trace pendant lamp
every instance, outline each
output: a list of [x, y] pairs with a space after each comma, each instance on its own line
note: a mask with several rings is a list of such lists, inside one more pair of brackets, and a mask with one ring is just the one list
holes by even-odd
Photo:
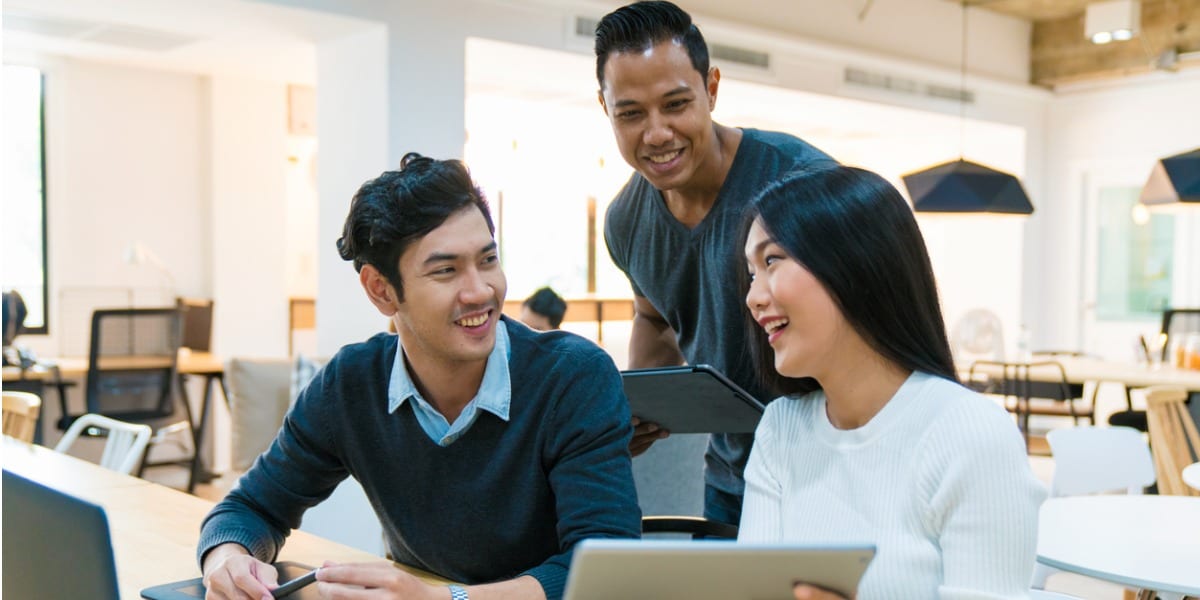
[[[912, 200], [914, 212], [1031, 214], [1033, 207], [1019, 180], [1014, 175], [963, 159], [960, 150], [960, 158], [903, 175], [902, 179]], [[962, 40], [961, 87], [965, 89], [967, 24], [967, 7], [964, 1], [962, 7]], [[963, 112], [965, 104], [960, 104], [960, 131], [964, 119]]]
[[1140, 202], [1152, 208], [1161, 207], [1200, 206], [1200, 147], [1191, 151], [1163, 158], [1156, 163], [1141, 193]]

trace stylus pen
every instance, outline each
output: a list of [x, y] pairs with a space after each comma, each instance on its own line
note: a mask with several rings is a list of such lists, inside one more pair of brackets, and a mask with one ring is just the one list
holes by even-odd
[[316, 582], [316, 576], [319, 568], [311, 571], [299, 577], [285, 583], [281, 585], [272, 591], [273, 598], [282, 598], [312, 583]]

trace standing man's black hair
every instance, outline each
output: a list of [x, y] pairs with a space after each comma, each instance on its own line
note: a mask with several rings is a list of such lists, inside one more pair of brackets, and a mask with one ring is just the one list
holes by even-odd
[[672, 40], [683, 44], [694, 68], [700, 73], [703, 81], [707, 85], [710, 62], [707, 45], [700, 31], [693, 23], [690, 15], [671, 2], [663, 0], [650, 0], [633, 3], [613, 11], [601, 19], [596, 28], [595, 35], [596, 73], [600, 88], [604, 88], [604, 68], [610, 54], [646, 50], [664, 41]]
[[408, 246], [443, 224], [449, 217], [463, 209], [473, 206], [479, 210], [485, 218], [489, 231], [494, 235], [494, 225], [483, 193], [473, 182], [466, 166], [459, 160], [437, 160], [412, 152], [402, 157], [399, 171], [387, 171], [364, 184], [353, 197], [342, 235], [337, 242], [338, 254], [345, 260], [352, 260], [356, 271], [360, 271], [365, 263], [378, 269], [394, 288], [400, 301], [404, 298], [399, 258]]

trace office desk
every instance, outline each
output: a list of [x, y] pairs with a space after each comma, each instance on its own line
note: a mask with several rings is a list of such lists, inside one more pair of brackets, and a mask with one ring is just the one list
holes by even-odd
[[[99, 505], [105, 509], [109, 522], [121, 597], [130, 600], [139, 598], [140, 590], [151, 586], [200, 576], [195, 556], [201, 522], [214, 503], [148, 481], [120, 474], [40, 446], [27, 444], [5, 436], [3, 442], [2, 467], [23, 477], [55, 488]], [[339, 544], [301, 531], [293, 531], [278, 558], [316, 566], [327, 560], [342, 562], [380, 561], [378, 556]], [[401, 567], [432, 583], [446, 583], [442, 579], [405, 567]]]
[[1162, 598], [1179, 598], [1183, 595], [1200, 595], [1200, 498], [1173, 496], [1112, 495], [1054, 498], [1046, 501], [1040, 509], [1038, 540], [1038, 561], [1052, 567], [1093, 577], [1130, 587], [1157, 591]]
[[[209, 420], [213, 383], [217, 383], [227, 404], [229, 396], [224, 379], [224, 363], [220, 356], [204, 352], [192, 352], [184, 348], [178, 355], [177, 368], [180, 379], [180, 389], [192, 426], [194, 446], [196, 450], [192, 463], [187, 492], [193, 492], [196, 481], [207, 482], [212, 478], [203, 464], [203, 445]], [[62, 406], [66, 405], [66, 393], [64, 381], [82, 380], [86, 377], [89, 365], [87, 357], [63, 357], [46, 359], [32, 369], [22, 371], [16, 367], [3, 367], [3, 381], [7, 383], [25, 380], [37, 380], [46, 385], [56, 386]], [[161, 358], [141, 357], [108, 357], [101, 360], [100, 367], [114, 369], [158, 366], [163, 363]], [[189, 376], [204, 377], [204, 391], [197, 416], [192, 415], [184, 381]], [[39, 414], [39, 432], [41, 427]]]

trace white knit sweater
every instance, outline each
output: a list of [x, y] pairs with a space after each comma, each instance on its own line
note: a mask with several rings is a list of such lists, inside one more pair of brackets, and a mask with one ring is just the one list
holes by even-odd
[[1047, 493], [1030, 471], [1021, 437], [1011, 418], [993, 402], [952, 382], [920, 372], [913, 373], [881, 411], [864, 426], [853, 430], [837, 430], [827, 418], [825, 394], [818, 392], [799, 398], [781, 398], [770, 404], [756, 432], [756, 439], [746, 472], [746, 491], [739, 540], [763, 542], [783, 541], [815, 543], [871, 542], [878, 550], [859, 587], [858, 599], [973, 599], [1026, 597], [1035, 561], [1038, 508]]

